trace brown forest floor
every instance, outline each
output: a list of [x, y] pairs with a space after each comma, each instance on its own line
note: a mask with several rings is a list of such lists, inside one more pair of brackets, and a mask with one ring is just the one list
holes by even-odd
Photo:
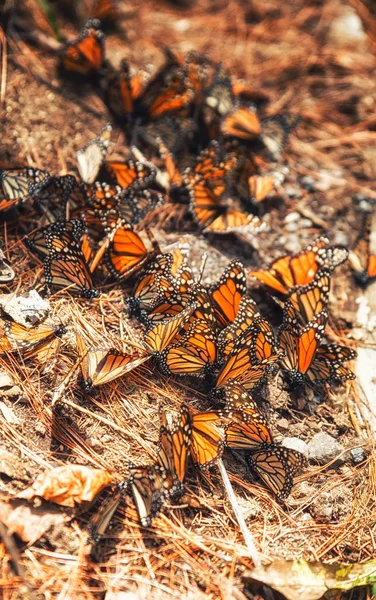
[[[360, 0], [316, 2], [207, 1], [194, 4], [190, 9], [179, 9], [165, 2], [129, 1], [124, 4], [128, 15], [122, 25], [127, 34], [107, 37], [107, 57], [117, 64], [123, 56], [138, 68], [161, 62], [161, 42], [184, 54], [193, 49], [205, 53], [269, 95], [268, 115], [288, 110], [301, 116], [301, 121], [281, 159], [291, 169], [280, 195], [265, 203], [261, 210], [270, 229], [258, 236], [255, 250], [240, 240], [209, 240], [192, 228], [188, 232], [195, 262], [208, 249], [207, 280], [212, 281], [231, 258], [238, 257], [248, 266], [258, 266], [287, 251], [294, 252], [325, 231], [333, 243], [352, 244], [360, 226], [359, 204], [375, 198], [376, 150], [375, 22]], [[215, 467], [206, 475], [189, 472], [185, 506], [167, 508], [146, 532], [124, 522], [120, 509], [107, 536], [90, 560], [85, 552], [86, 528], [93, 510], [53, 529], [22, 554], [27, 576], [43, 598], [76, 598], [244, 598], [242, 576], [252, 564]], [[332, 389], [320, 400], [309, 390], [290, 400], [279, 382], [268, 386], [266, 395], [275, 437], [296, 436], [308, 442], [320, 430], [331, 434], [346, 449], [365, 444], [369, 451], [367, 463], [354, 467], [346, 451], [341, 462], [321, 469], [311, 465], [283, 508], [249, 478], [243, 460], [229, 454], [224, 461], [264, 562], [301, 556], [308, 560], [356, 562], [375, 557], [375, 455], [370, 434], [361, 419], [356, 384]], [[0, 414], [0, 445], [14, 455], [14, 476], [0, 480], [0, 491], [18, 493], [46, 467], [74, 462], [125, 473], [128, 461], [150, 461], [156, 454], [160, 405], [175, 410], [184, 398], [202, 409], [206, 403], [194, 382], [168, 381], [145, 368], [134, 375], [104, 387], [95, 399], [84, 397], [73, 384], [57, 418], [48, 408], [51, 390], [57, 383], [53, 372], [22, 371], [22, 397], [17, 402], [5, 399], [18, 421], [13, 424]], [[75, 169], [75, 152], [100, 130], [109, 118], [101, 101], [87, 89], [69, 91], [57, 77], [54, 53], [15, 36], [9, 40], [7, 79], [1, 118], [0, 162], [37, 165], [59, 175]], [[97, 337], [129, 329], [122, 291], [115, 287], [92, 304], [84, 300], [65, 301], [59, 294], [52, 298], [53, 315], [70, 325], [79, 313], [95, 328]], [[21, 243], [14, 244], [23, 234], [22, 222], [15, 225], [1, 224], [1, 244], [10, 257], [16, 273], [15, 285], [3, 292], [39, 287], [42, 270]], [[355, 285], [347, 264], [335, 271], [330, 307], [332, 332], [349, 331], [356, 322], [357, 300], [362, 293]], [[350, 11], [360, 16], [366, 31], [360, 41], [338, 32], [339, 19]], [[10, 581], [3, 591], [5, 600], [29, 597], [7, 563], [0, 575]], [[61, 379], [74, 361], [74, 333], [66, 337], [56, 369]], [[156, 234], [163, 245], [178, 239], [181, 233], [171, 227]], [[123, 133], [114, 127], [115, 152], [125, 154]], [[59, 22], [64, 34], [74, 36], [76, 31], [68, 21]], [[298, 212], [296, 221], [283, 220], [292, 211]], [[122, 589], [136, 595], [117, 595]], [[10, 365], [19, 374], [19, 364]]]

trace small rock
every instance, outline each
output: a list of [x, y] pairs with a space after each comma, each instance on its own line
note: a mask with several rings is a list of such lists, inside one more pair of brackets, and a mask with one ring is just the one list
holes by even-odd
[[187, 19], [181, 19], [175, 22], [175, 30], [181, 33], [183, 33], [190, 29], [190, 21]]
[[307, 190], [309, 192], [314, 192], [316, 188], [316, 183], [313, 177], [309, 176], [304, 176], [301, 180], [301, 184], [303, 188]]
[[362, 447], [355, 447], [350, 450], [350, 454], [351, 460], [354, 465], [360, 463], [364, 461], [366, 456], [364, 451]]
[[18, 296], [14, 293], [0, 295], [0, 305], [2, 309], [18, 323], [23, 325], [26, 327], [30, 327], [33, 325], [46, 318], [50, 310], [50, 305], [48, 301], [44, 299], [34, 290], [30, 290], [26, 296]]
[[285, 245], [285, 250], [290, 253], [294, 254], [300, 251], [300, 247], [301, 248], [298, 236], [294, 234], [291, 234], [287, 236], [286, 235], [287, 239]]
[[286, 431], [289, 429], [290, 425], [287, 419], [283, 418], [282, 418], [278, 420], [277, 425], [278, 429], [281, 431]]
[[283, 189], [289, 198], [300, 198], [302, 197], [302, 193], [300, 189], [290, 186], [289, 186]]
[[91, 438], [90, 443], [91, 447], [97, 452], [99, 452], [103, 451], [103, 445], [101, 441], [101, 440], [95, 438]]
[[371, 212], [373, 207], [371, 201], [368, 201], [364, 199], [360, 201], [359, 202], [358, 208], [359, 212], [365, 212], [363, 213]]
[[294, 222], [290, 223], [289, 223], [285, 226], [285, 230], [290, 233], [295, 233], [297, 230], [299, 226], [300, 229], [300, 225], [297, 224], [299, 223]]
[[288, 223], [292, 223], [298, 221], [300, 218], [300, 214], [296, 211], [294, 211], [290, 213], [284, 218], [284, 222], [287, 224]]
[[349, 45], [356, 45], [366, 40], [366, 35], [360, 18], [352, 8], [346, 7], [339, 16], [333, 19], [330, 26], [328, 37], [330, 41], [339, 47]]
[[[343, 447], [339, 444], [335, 438], [326, 433], [321, 432], [313, 436], [308, 445], [308, 456], [310, 460], [315, 460], [322, 464], [324, 464], [336, 458], [343, 451]], [[339, 461], [344, 462], [344, 457], [340, 457]]]
[[35, 426], [35, 431], [40, 434], [43, 435], [47, 434], [46, 433], [46, 428], [42, 422], [38, 421]]
[[308, 457], [308, 447], [306, 443], [302, 440], [298, 438], [294, 437], [285, 437], [282, 442], [282, 446], [295, 450], [302, 453], [305, 457]]

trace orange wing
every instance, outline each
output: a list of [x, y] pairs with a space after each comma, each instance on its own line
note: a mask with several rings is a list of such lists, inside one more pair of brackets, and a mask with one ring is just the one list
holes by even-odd
[[220, 326], [223, 327], [235, 320], [241, 300], [246, 291], [246, 277], [243, 265], [240, 261], [233, 260], [229, 265], [216, 283], [209, 289], [210, 297], [213, 303], [217, 320]]
[[118, 279], [126, 279], [142, 268], [156, 257], [160, 249], [155, 247], [148, 250], [140, 235], [134, 231], [130, 226], [124, 226], [117, 229], [106, 253], [106, 264], [111, 274]]
[[61, 59], [61, 65], [64, 71], [76, 74], [87, 75], [97, 72], [102, 68], [104, 60], [104, 35], [100, 28], [100, 22], [96, 20], [88, 21], [77, 40], [68, 44], [63, 51]]
[[245, 107], [241, 107], [236, 109], [224, 118], [221, 125], [221, 133], [227, 136], [235, 137], [247, 141], [255, 139], [261, 132], [261, 127], [259, 119], [256, 113], [252, 109]]

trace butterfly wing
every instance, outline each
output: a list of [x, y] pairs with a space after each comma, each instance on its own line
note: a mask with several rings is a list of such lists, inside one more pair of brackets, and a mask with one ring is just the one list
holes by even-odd
[[77, 39], [65, 46], [62, 52], [61, 59], [61, 67], [64, 72], [86, 76], [99, 71], [103, 65], [104, 59], [104, 35], [100, 28], [100, 22], [94, 19], [87, 22], [84, 28]]
[[287, 498], [291, 491], [293, 484], [294, 477], [299, 473], [306, 463], [304, 455], [298, 451], [272, 443], [268, 447], [259, 449], [246, 455], [247, 462], [251, 470], [255, 471], [261, 479], [275, 494], [278, 499], [283, 499]]
[[161, 353], [166, 349], [183, 327], [185, 322], [191, 315], [197, 306], [192, 304], [175, 316], [169, 319], [162, 321], [150, 329], [145, 336], [145, 347], [151, 354]]
[[92, 184], [96, 178], [107, 152], [110, 143], [112, 128], [108, 122], [102, 129], [99, 135], [77, 152], [77, 160], [79, 173], [82, 180], [87, 184]]
[[193, 462], [201, 468], [206, 468], [212, 464], [215, 460], [221, 456], [223, 449], [223, 443], [222, 434], [216, 425], [220, 419], [216, 412], [193, 413], [186, 405], [182, 405], [182, 410], [189, 414], [191, 430], [190, 447], [190, 451]]
[[247, 107], [240, 107], [235, 109], [227, 115], [224, 118], [221, 124], [221, 133], [226, 136], [234, 137], [248, 141], [255, 139], [261, 132], [261, 128], [259, 119], [255, 111]]
[[217, 354], [216, 337], [206, 321], [194, 321], [187, 333], [180, 339], [178, 343], [174, 344], [165, 350], [160, 359], [160, 365], [162, 370], [169, 374], [183, 374], [202, 375], [211, 371], [217, 359]]
[[60, 255], [49, 256], [44, 259], [44, 268], [46, 283], [49, 289], [54, 289], [59, 290], [66, 289], [71, 294], [89, 298], [94, 298], [99, 296], [99, 292], [93, 287], [92, 276], [83, 255], [80, 257], [72, 257], [59, 254]]
[[304, 326], [310, 322], [314, 316], [326, 308], [328, 303], [330, 290], [331, 278], [329, 271], [319, 271], [311, 283], [305, 286], [298, 286], [290, 291], [287, 302], [285, 303], [284, 312], [292, 322], [297, 323]]
[[109, 271], [116, 279], [126, 279], [141, 269], [155, 258], [159, 253], [159, 249], [147, 249], [143, 240], [140, 235], [134, 231], [130, 226], [122, 226], [116, 230], [106, 252], [106, 264]]
[[228, 266], [217, 282], [209, 289], [210, 297], [214, 307], [215, 313], [218, 323], [221, 327], [225, 327], [229, 322], [233, 322], [236, 318], [241, 300], [246, 291], [246, 277], [243, 265], [240, 261], [233, 260]]

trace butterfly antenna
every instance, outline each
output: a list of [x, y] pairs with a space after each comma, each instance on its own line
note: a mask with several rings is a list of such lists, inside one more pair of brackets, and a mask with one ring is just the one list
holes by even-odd
[[261, 562], [255, 544], [253, 537], [245, 522], [244, 518], [237, 501], [225, 467], [221, 458], [217, 461], [223, 482], [225, 487], [231, 504], [238, 523], [241, 530], [250, 555], [255, 567], [261, 566]]

